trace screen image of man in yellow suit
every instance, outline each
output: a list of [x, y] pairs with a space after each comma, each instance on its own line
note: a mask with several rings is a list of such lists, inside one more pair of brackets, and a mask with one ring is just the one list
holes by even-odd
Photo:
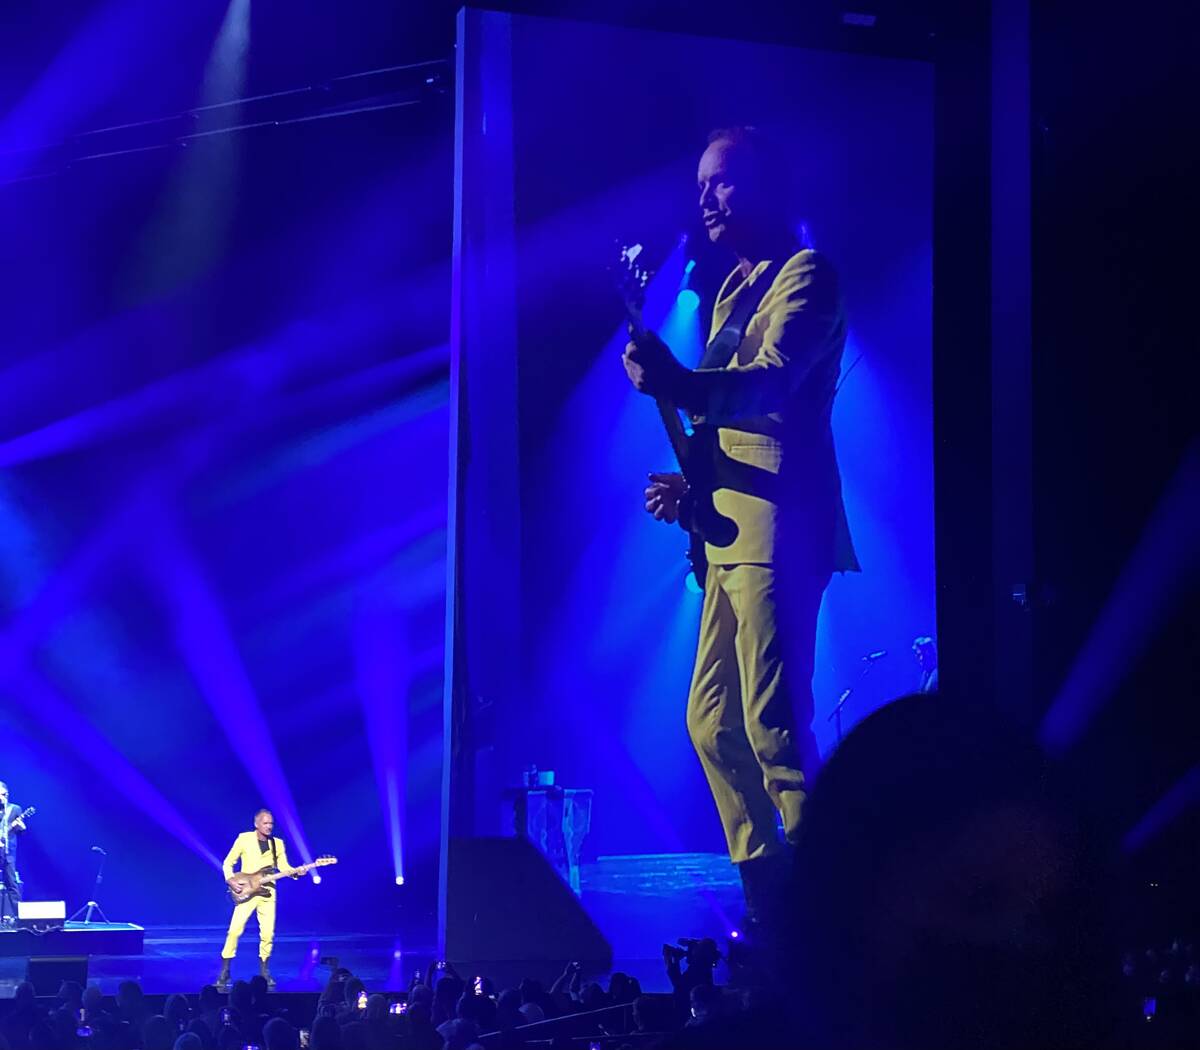
[[[651, 474], [645, 509], [658, 520], [695, 526], [698, 502], [709, 498], [723, 529], [705, 534], [706, 572], [696, 660], [688, 699], [687, 726], [716, 803], [730, 855], [742, 878], [750, 922], [763, 923], [787, 871], [806, 796], [802, 758], [817, 754], [812, 731], [812, 678], [818, 610], [832, 572], [859, 570], [846, 519], [830, 420], [847, 332], [837, 277], [826, 257], [798, 245], [790, 212], [790, 186], [779, 150], [756, 128], [738, 127], [713, 131], [698, 167], [699, 207], [708, 238], [737, 262], [714, 302], [709, 347], [699, 369], [686, 369], [654, 332], [634, 332], [622, 362], [634, 388], [685, 410], [708, 442], [704, 447], [712, 492], [690, 492], [680, 474]], [[785, 842], [776, 831], [781, 818]]]
[[[292, 872], [283, 841], [273, 837], [274, 817], [268, 809], [260, 809], [254, 816], [254, 830], [238, 835], [223, 862], [223, 873], [228, 884], [234, 876], [234, 865], [240, 863], [240, 872], [246, 874], [258, 872], [265, 868], [273, 868], [286, 875]], [[269, 970], [268, 961], [272, 951], [276, 917], [276, 893], [273, 888], [268, 896], [254, 896], [242, 903], [235, 905], [222, 952], [221, 968], [217, 981], [218, 990], [225, 990], [229, 986], [231, 961], [235, 956], [238, 942], [251, 915], [256, 915], [259, 929], [260, 973], [272, 988], [276, 984]]]

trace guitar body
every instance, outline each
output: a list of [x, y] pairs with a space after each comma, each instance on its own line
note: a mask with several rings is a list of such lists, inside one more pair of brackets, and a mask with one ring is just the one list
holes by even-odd
[[256, 872], [250, 873], [241, 873], [234, 875], [229, 886], [229, 895], [236, 904], [242, 904], [255, 897], [270, 898], [273, 894], [272, 884], [264, 881], [264, 876], [271, 874], [274, 869], [269, 865]]
[[705, 585], [708, 565], [705, 546], [705, 523], [717, 518], [712, 502], [711, 465], [713, 461], [712, 437], [704, 426], [697, 428], [689, 435], [684, 426], [679, 410], [672, 404], [656, 398], [657, 407], [681, 473], [687, 485], [693, 513], [688, 534], [687, 558], [692, 576], [702, 591]]
[[[36, 813], [36, 808], [31, 806], [25, 809], [15, 816], [9, 822], [9, 828], [12, 829], [12, 826], [19, 822], [23, 822], [28, 818], [32, 816]], [[22, 829], [14, 829], [18, 831]]]
[[228, 894], [235, 904], [242, 904], [256, 897], [270, 898], [273, 894], [274, 883], [281, 878], [299, 877], [312, 869], [338, 863], [336, 857], [325, 855], [299, 867], [285, 872], [276, 873], [270, 864], [254, 872], [242, 872], [234, 874], [226, 884]]

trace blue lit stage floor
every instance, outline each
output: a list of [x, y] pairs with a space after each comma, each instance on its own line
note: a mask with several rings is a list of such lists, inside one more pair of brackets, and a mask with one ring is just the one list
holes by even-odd
[[610, 942], [618, 970], [621, 963], [652, 959], [658, 971], [662, 966], [661, 944], [683, 937], [711, 937], [723, 946], [745, 910], [740, 878], [726, 854], [663, 854], [603, 857], [581, 869], [582, 904]]
[[[646, 991], [668, 991], [661, 955], [662, 944], [686, 936], [711, 936], [723, 946], [742, 909], [740, 882], [727, 857], [713, 853], [602, 857], [581, 869], [582, 903], [613, 946], [614, 968], [638, 977]], [[415, 969], [426, 970], [433, 957], [433, 945], [402, 941], [396, 934], [365, 931], [315, 935], [280, 929], [271, 965], [281, 991], [319, 991], [329, 974], [319, 963], [322, 957], [335, 956], [363, 980], [371, 991], [400, 991], [407, 988]], [[113, 994], [121, 980], [137, 979], [148, 993], [194, 992], [216, 978], [224, 927], [146, 927], [141, 955], [91, 955], [88, 980], [99, 984], [104, 994]], [[233, 978], [248, 978], [257, 972], [256, 932], [251, 923], [233, 966]], [[12, 994], [12, 989], [24, 976], [25, 958], [0, 958], [0, 997]]]

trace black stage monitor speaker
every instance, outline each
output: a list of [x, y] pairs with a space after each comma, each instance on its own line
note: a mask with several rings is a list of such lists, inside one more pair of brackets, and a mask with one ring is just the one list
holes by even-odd
[[63, 982], [75, 980], [82, 988], [87, 986], [88, 956], [35, 956], [29, 958], [27, 965], [26, 978], [33, 985], [37, 996], [53, 996], [57, 995]]
[[577, 960], [590, 964], [589, 969], [603, 970], [611, 966], [612, 950], [574, 893], [539, 851], [526, 838], [455, 838], [449, 842], [446, 929], [446, 949], [449, 960], [462, 963], [516, 961], [553, 963], [558, 971], [566, 961]]

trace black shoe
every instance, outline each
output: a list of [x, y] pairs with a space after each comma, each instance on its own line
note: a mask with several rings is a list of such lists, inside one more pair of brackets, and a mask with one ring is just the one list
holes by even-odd
[[231, 960], [222, 957], [221, 968], [216, 981], [216, 987], [219, 992], [227, 992], [230, 984], [231, 975], [230, 970]]
[[747, 923], [749, 927], [769, 933], [775, 931], [786, 908], [793, 868], [794, 852], [788, 848], [765, 856], [739, 863], [737, 867], [742, 881], [747, 910]]
[[276, 986], [276, 982], [270, 973], [267, 959], [260, 959], [260, 975], [266, 980], [269, 990], [273, 990]]

